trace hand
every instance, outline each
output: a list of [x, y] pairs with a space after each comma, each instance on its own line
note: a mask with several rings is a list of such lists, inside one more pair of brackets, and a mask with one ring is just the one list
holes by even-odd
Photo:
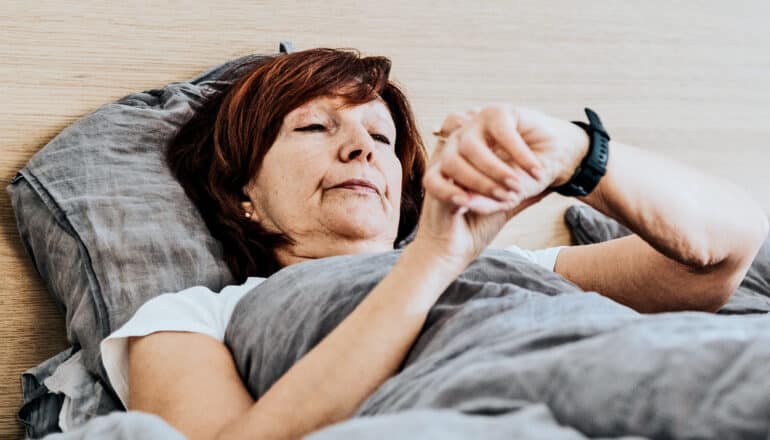
[[588, 149], [588, 138], [584, 131], [575, 125], [532, 110], [501, 105], [492, 105], [476, 111], [452, 115], [446, 119], [438, 135], [443, 135], [436, 146], [423, 181], [426, 195], [416, 241], [431, 243], [441, 253], [456, 256], [467, 263], [482, 251], [513, 216], [545, 197], [551, 192], [548, 188], [557, 186], [569, 180]]
[[[534, 194], [526, 185], [531, 182], [530, 176], [538, 180], [537, 167], [541, 168], [540, 178], [550, 182], [549, 188], [559, 186], [569, 181], [588, 151], [590, 139], [583, 129], [572, 123], [526, 108], [516, 108], [503, 104], [486, 106], [479, 111], [469, 111], [464, 114], [450, 115], [436, 135], [440, 136], [439, 148], [454, 133], [460, 138], [455, 147], [444, 160], [440, 171], [447, 177], [458, 183], [460, 188], [468, 190], [468, 195], [477, 194], [487, 196], [485, 200], [474, 197], [469, 208], [478, 211], [494, 209], [490, 208], [489, 199], [504, 200], [495, 196], [494, 190], [515, 190], [523, 199]], [[485, 179], [473, 171], [486, 171], [491, 179]], [[507, 179], [521, 180], [524, 188], [512, 183]], [[500, 159], [512, 168], [507, 169], [501, 164]]]

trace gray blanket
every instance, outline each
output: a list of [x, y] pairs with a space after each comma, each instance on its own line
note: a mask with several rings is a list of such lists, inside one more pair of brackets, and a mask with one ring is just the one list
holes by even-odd
[[[585, 292], [557, 274], [505, 251], [487, 250], [441, 295], [399, 371], [382, 385], [358, 409], [351, 419], [309, 435], [313, 440], [337, 438], [564, 438], [770, 439], [770, 314], [720, 315], [697, 312], [640, 314], [595, 292]], [[263, 395], [290, 367], [344, 319], [390, 269], [401, 251], [334, 257], [288, 266], [246, 294], [236, 307], [224, 339], [253, 398]]]

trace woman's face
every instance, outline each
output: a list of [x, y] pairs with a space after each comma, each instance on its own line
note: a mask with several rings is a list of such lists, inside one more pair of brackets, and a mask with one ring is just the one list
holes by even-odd
[[274, 143], [264, 158], [259, 173], [244, 190], [251, 200], [243, 204], [244, 209], [267, 230], [287, 234], [296, 244], [287, 249], [277, 249], [277, 258], [283, 266], [310, 259], [343, 254], [384, 251], [392, 248], [398, 230], [400, 207], [402, 168], [395, 151], [396, 128], [386, 105], [380, 98], [361, 105], [343, 107], [344, 100], [334, 97], [321, 97], [307, 103], [287, 114]]

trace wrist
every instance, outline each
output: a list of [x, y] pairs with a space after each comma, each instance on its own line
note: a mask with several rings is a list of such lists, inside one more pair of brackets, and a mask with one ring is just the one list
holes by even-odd
[[[613, 184], [614, 174], [612, 168], [614, 161], [608, 159], [605, 175], [600, 179], [596, 187], [588, 194], [584, 196], [576, 196], [577, 199], [606, 214], [609, 208], [606, 197], [605, 196], [611, 193], [611, 187]], [[623, 147], [617, 144], [612, 140], [608, 142], [611, 144], [613, 150], [618, 150]]]
[[413, 241], [406, 246], [402, 254], [402, 258], [419, 265], [427, 270], [433, 271], [438, 274], [454, 277], [458, 275], [465, 269], [472, 259], [468, 256], [454, 254], [446, 250], [440, 243], [436, 243], [430, 240], [422, 238], [418, 234]]
[[550, 187], [557, 187], [569, 182], [584, 159], [588, 154], [590, 146], [590, 138], [584, 129], [573, 123], [567, 123], [568, 132], [566, 137], [568, 140], [566, 144], [570, 146], [569, 153], [565, 155], [566, 163], [563, 170], [551, 184]]
[[[416, 239], [405, 247], [396, 263], [390, 272], [372, 292], [373, 296], [381, 288], [402, 298], [409, 310], [419, 313], [426, 313], [451, 283], [460, 275], [467, 265], [462, 264], [458, 260], [436, 252], [432, 247], [424, 245]], [[387, 302], [391, 303], [399, 299], [388, 292]]]

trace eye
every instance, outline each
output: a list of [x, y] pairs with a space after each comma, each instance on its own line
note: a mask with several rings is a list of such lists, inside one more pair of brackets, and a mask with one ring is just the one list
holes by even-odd
[[295, 131], [305, 132], [306, 131], [323, 131], [326, 129], [323, 125], [319, 124], [312, 124], [302, 127], [296, 128]]
[[392, 144], [391, 143], [389, 139], [384, 135], [373, 133], [375, 134], [371, 134], [372, 138], [380, 142], [382, 142], [388, 145]]

